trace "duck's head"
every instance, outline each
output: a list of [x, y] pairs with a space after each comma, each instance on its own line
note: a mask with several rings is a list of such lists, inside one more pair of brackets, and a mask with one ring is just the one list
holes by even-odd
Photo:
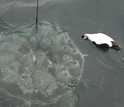
[[86, 40], [87, 38], [88, 40], [88, 34], [83, 34], [81, 37], [81, 38]]

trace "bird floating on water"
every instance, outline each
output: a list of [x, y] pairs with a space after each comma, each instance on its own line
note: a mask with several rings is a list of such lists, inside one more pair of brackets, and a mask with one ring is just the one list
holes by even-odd
[[86, 40], [87, 39], [94, 43], [95, 43], [96, 46], [101, 46], [99, 47], [107, 49], [111, 48], [115, 50], [120, 50], [121, 48], [119, 44], [110, 37], [108, 35], [101, 33], [87, 34], [87, 33], [83, 35], [80, 37]]

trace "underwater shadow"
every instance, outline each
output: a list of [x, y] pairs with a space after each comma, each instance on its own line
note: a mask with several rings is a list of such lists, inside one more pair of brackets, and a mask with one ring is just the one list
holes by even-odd
[[103, 52], [108, 52], [109, 48], [110, 49], [107, 44], [104, 44], [98, 45], [94, 42], [91, 43], [95, 46], [95, 47]]

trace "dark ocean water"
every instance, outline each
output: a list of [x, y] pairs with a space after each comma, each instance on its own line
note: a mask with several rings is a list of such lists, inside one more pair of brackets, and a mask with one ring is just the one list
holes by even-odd
[[[89, 55], [85, 57], [84, 68], [81, 81], [83, 83], [85, 88], [79, 87], [77, 93], [78, 99], [75, 103], [75, 107], [124, 107], [124, 1], [122, 0], [84, 0], [40, 0], [39, 15], [39, 21], [47, 21], [50, 23], [59, 25], [63, 31], [68, 32], [69, 36], [73, 41], [79, 50], [83, 54]], [[11, 26], [17, 27], [25, 25], [30, 25], [35, 22], [35, 16], [36, 6], [33, 0], [26, 0], [7, 1], [1, 0], [0, 9], [0, 32], [7, 31], [13, 27]], [[97, 48], [91, 43], [80, 39], [80, 36], [85, 33], [95, 33], [97, 32], [101, 32], [109, 35], [118, 42], [121, 46], [121, 50], [119, 51], [110, 50], [105, 52]], [[16, 102], [15, 107], [21, 102]], [[55, 107], [60, 107], [57, 104]], [[8, 106], [4, 105], [6, 107], [10, 107]], [[54, 107], [52, 106], [52, 105], [49, 107]], [[18, 106], [21, 107], [23, 106]]]

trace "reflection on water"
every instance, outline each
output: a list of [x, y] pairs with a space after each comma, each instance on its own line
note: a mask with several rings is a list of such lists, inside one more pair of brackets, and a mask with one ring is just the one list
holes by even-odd
[[[23, 0], [19, 0], [17, 1], [15, 6], [20, 7], [27, 7], [25, 8], [30, 7], [36, 7], [36, 1], [32, 0], [28, 1]], [[42, 5], [46, 5], [44, 4], [51, 2], [49, 3], [59, 2], [68, 1], [66, 0], [39, 0], [39, 7], [44, 6]]]
[[6, 104], [10, 105], [14, 107], [17, 105], [20, 107], [34, 107], [43, 106], [47, 107], [53, 105], [56, 107], [67, 107], [74, 107], [76, 102], [77, 96], [74, 92], [79, 84], [82, 76], [84, 63], [84, 59], [85, 55], [81, 54], [77, 47], [69, 37], [68, 33], [61, 30], [58, 25], [55, 26], [47, 22], [42, 22], [38, 27], [38, 29], [35, 29], [35, 25], [19, 27], [17, 31], [12, 32], [10, 31], [7, 35], [4, 31], [0, 33], [0, 86], [1, 84], [0, 91], [0, 104], [2, 105]]
[[1, 16], [5, 13], [11, 9], [11, 6], [12, 8], [15, 4], [16, 3], [15, 0], [0, 0], [0, 16]]

